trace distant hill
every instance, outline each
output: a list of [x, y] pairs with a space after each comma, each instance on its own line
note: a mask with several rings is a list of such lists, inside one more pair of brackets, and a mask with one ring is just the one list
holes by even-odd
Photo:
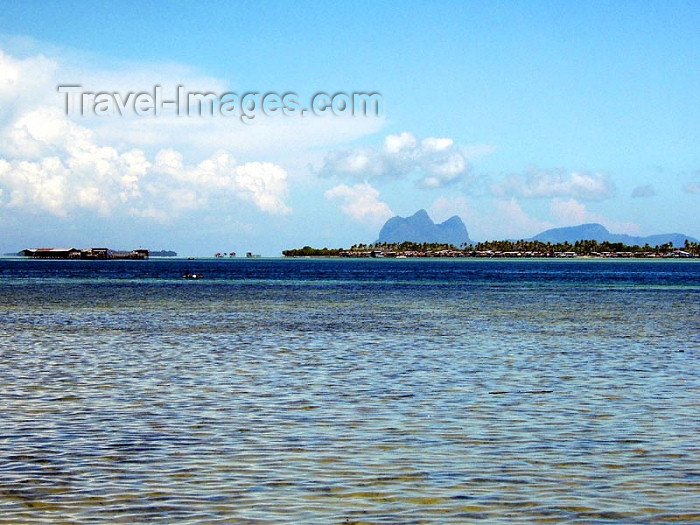
[[421, 209], [410, 217], [402, 217], [396, 216], [388, 220], [381, 229], [377, 243], [400, 243], [406, 241], [421, 243], [446, 243], [459, 247], [462, 243], [473, 244], [473, 241], [469, 238], [467, 230], [463, 222], [458, 216], [454, 216], [439, 224], [435, 224], [425, 210]]
[[682, 247], [687, 239], [691, 242], [699, 242], [695, 238], [679, 233], [672, 233], [652, 235], [645, 237], [611, 233], [601, 224], [593, 223], [576, 226], [557, 228], [547, 230], [529, 239], [543, 242], [560, 243], [566, 242], [573, 243], [579, 240], [594, 240], [600, 243], [605, 241], [633, 245], [643, 246], [648, 243], [651, 246], [658, 246], [672, 242], [674, 247]]

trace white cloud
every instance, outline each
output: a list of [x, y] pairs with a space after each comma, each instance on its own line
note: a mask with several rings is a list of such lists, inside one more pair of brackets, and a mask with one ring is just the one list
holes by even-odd
[[550, 203], [550, 210], [553, 216], [559, 224], [567, 226], [576, 225], [592, 222], [598, 222], [590, 212], [586, 208], [585, 204], [579, 202], [574, 199], [565, 200], [555, 199]]
[[481, 213], [477, 212], [469, 201], [464, 196], [448, 197], [442, 196], [435, 199], [428, 209], [429, 215], [434, 218], [436, 223], [443, 222], [456, 215], [463, 221], [468, 232], [470, 239], [483, 239], [484, 227], [488, 228], [485, 222], [486, 217]]
[[[224, 80], [203, 74], [193, 67], [174, 63], [105, 62], [104, 58], [53, 48], [51, 59], [38, 54], [20, 60], [0, 50], [0, 127], [3, 131], [0, 141], [0, 154], [15, 158], [36, 159], [48, 154], [45, 148], [55, 142], [65, 129], [53, 129], [41, 117], [43, 110], [65, 111], [66, 93], [57, 92], [58, 85], [80, 85], [84, 91], [118, 93], [124, 98], [128, 93], [153, 92], [156, 85], [161, 87], [164, 100], [173, 99], [181, 85], [189, 92], [211, 92], [217, 95], [233, 91], [241, 95], [250, 91], [245, 85], [233, 88]], [[138, 117], [128, 110], [126, 116], [72, 115], [60, 124], [65, 127], [72, 123], [82, 130], [92, 132], [94, 141], [123, 151], [132, 147], [152, 154], [162, 149], [172, 148], [191, 158], [204, 158], [219, 150], [230, 150], [234, 144], [237, 156], [279, 163], [305, 165], [323, 148], [354, 140], [376, 132], [386, 124], [383, 118], [288, 117], [283, 115], [272, 117], [258, 115], [252, 124], [245, 124], [237, 117], [217, 117], [178, 116], [165, 112], [157, 117]], [[300, 104], [308, 106], [312, 97], [300, 93]], [[35, 44], [32, 49], [47, 46]]]
[[572, 226], [588, 223], [600, 223], [614, 233], [627, 233], [633, 235], [639, 234], [639, 225], [631, 222], [621, 222], [612, 220], [601, 214], [588, 210], [585, 204], [574, 199], [553, 199], [549, 205], [550, 219], [545, 221], [533, 215], [516, 199], [494, 199], [489, 202], [479, 201], [474, 204], [479, 204], [479, 210], [464, 197], [440, 197], [434, 201], [429, 212], [439, 221], [457, 214], [463, 219], [472, 239], [478, 240], [511, 239], [529, 238], [545, 230], [557, 227]]
[[464, 222], [474, 219], [476, 215], [471, 205], [466, 198], [461, 196], [453, 197], [447, 197], [443, 196], [436, 199], [431, 205], [428, 210], [429, 214], [435, 221], [439, 223], [444, 221], [455, 215], [460, 216]]
[[429, 137], [420, 141], [410, 133], [404, 132], [397, 135], [388, 135], [384, 140], [382, 146], [364, 146], [348, 150], [330, 152], [325, 158], [319, 172], [323, 176], [348, 176], [364, 179], [378, 177], [406, 177], [415, 173], [419, 178], [418, 182], [421, 186], [435, 188], [460, 180], [467, 172], [468, 164], [465, 155], [455, 146], [452, 139]]
[[[272, 163], [252, 162], [239, 165], [231, 154], [222, 150], [192, 168], [183, 165], [182, 156], [179, 152], [169, 149], [160, 151], [156, 157], [155, 169], [195, 189], [201, 194], [224, 191], [236, 196], [242, 200], [252, 201], [260, 210], [273, 214], [286, 214], [292, 211], [283, 201], [287, 193], [287, 172], [282, 168]], [[194, 203], [196, 201], [188, 196], [185, 202]], [[194, 207], [195, 204], [189, 204], [185, 207]]]
[[542, 231], [554, 227], [552, 223], [538, 219], [529, 215], [515, 198], [509, 199], [498, 199], [494, 200], [493, 221], [496, 226], [495, 230], [501, 232], [500, 238], [513, 238], [518, 239], [531, 237]]
[[430, 208], [430, 214], [438, 221], [443, 221], [453, 215], [458, 215], [464, 222], [472, 240], [496, 240], [510, 238], [516, 239], [532, 237], [541, 231], [554, 227], [553, 223], [541, 220], [528, 214], [515, 198], [507, 199], [494, 199], [487, 203], [482, 200], [477, 201], [481, 208], [477, 209], [464, 197], [441, 197], [435, 200]]
[[234, 144], [237, 156], [249, 158], [262, 158], [287, 165], [298, 161], [305, 168], [309, 161], [309, 156], [320, 156], [319, 151], [327, 147], [334, 147], [338, 144], [359, 139], [368, 134], [376, 133], [384, 124], [384, 119], [370, 118], [287, 117], [283, 116], [259, 117], [255, 123], [244, 124], [234, 117], [182, 117], [164, 115], [157, 118], [147, 117], [123, 117], [92, 119], [85, 124], [107, 143], [125, 143], [154, 151], [169, 147], [193, 156], [207, 155], [219, 149], [231, 149]]
[[[101, 117], [90, 115], [80, 118], [80, 123], [95, 132], [99, 139], [110, 144], [126, 144], [153, 151], [170, 147], [187, 154], [202, 157], [220, 149], [229, 150], [234, 144], [237, 155], [252, 158], [264, 156], [266, 160], [288, 162], [296, 157], [299, 151], [330, 146], [357, 139], [380, 130], [385, 124], [384, 118], [292, 117], [281, 115], [271, 117], [263, 115], [260, 103], [254, 120], [245, 123], [237, 116], [179, 116], [165, 111], [158, 117], [137, 117], [129, 111], [125, 116]], [[119, 92], [123, 98], [129, 93], [147, 92], [152, 94], [156, 85], [160, 86], [163, 100], [175, 100], [180, 85], [189, 93], [212, 93], [217, 96], [234, 91], [239, 97], [251, 92], [250, 86], [240, 85], [233, 87], [226, 80], [203, 74], [196, 69], [186, 65], [171, 63], [146, 64], [136, 63], [120, 63], [115, 65], [89, 64], [82, 62], [76, 67], [69, 63], [61, 63], [51, 88], [55, 93], [57, 84], [79, 84], [87, 91], [112, 93]], [[310, 106], [311, 96], [300, 93], [300, 104]], [[60, 101], [61, 108], [65, 103], [65, 94], [61, 94]]]
[[379, 200], [380, 195], [379, 191], [366, 182], [349, 186], [344, 184], [338, 185], [326, 191], [324, 195], [326, 199], [333, 200], [339, 200], [341, 203], [341, 210], [356, 221], [371, 226], [380, 226], [394, 214], [386, 203]]
[[589, 200], [598, 200], [610, 197], [614, 194], [614, 187], [607, 174], [597, 173], [592, 174], [575, 172], [568, 175], [539, 172], [524, 174], [514, 174], [507, 177], [501, 182], [492, 186], [492, 191], [495, 196], [503, 198], [512, 196], [526, 198], [571, 197]]
[[4, 151], [9, 152], [9, 159], [4, 161], [9, 168], [0, 172], [0, 185], [4, 186], [7, 197], [2, 203], [12, 208], [26, 208], [33, 211], [41, 210], [66, 218], [75, 207], [94, 210], [103, 215], [109, 214], [112, 208], [119, 203], [138, 195], [138, 179], [147, 172], [149, 165], [141, 151], [131, 150], [121, 153], [114, 148], [95, 144], [92, 132], [69, 121], [55, 108], [39, 108], [25, 114], [2, 132]]
[[45, 97], [49, 89], [55, 91], [55, 85], [52, 81], [58, 66], [57, 62], [40, 55], [22, 59], [15, 58], [7, 54], [0, 49], [0, 121], [14, 113], [17, 108], [29, 105], [35, 105], [40, 101], [46, 101]]
[[435, 152], [444, 151], [451, 148], [453, 145], [453, 140], [449, 138], [438, 138], [430, 137], [422, 140], [421, 144], [425, 152]]
[[183, 169], [183, 157], [181, 153], [169, 148], [159, 151], [155, 160], [155, 168], [159, 171], [172, 175], [178, 175]]
[[411, 151], [415, 149], [417, 145], [417, 139], [411, 134], [407, 132], [404, 132], [398, 135], [389, 135], [385, 137], [384, 144], [384, 150], [391, 155], [397, 155], [404, 151]]
[[287, 191], [287, 172], [279, 166], [266, 162], [251, 162], [235, 167], [235, 192], [242, 198], [251, 200], [263, 211], [275, 214], [286, 214], [292, 211], [283, 201]]
[[[55, 216], [67, 218], [82, 210], [108, 216], [117, 213], [131, 214], [164, 222], [188, 210], [201, 209], [216, 201], [226, 210], [230, 201], [250, 202], [260, 210], [270, 214], [288, 214], [291, 210], [286, 202], [288, 179], [286, 170], [271, 162], [248, 162], [240, 164], [226, 150], [212, 151], [215, 140], [197, 152], [202, 161], [195, 165], [185, 165], [183, 153], [171, 147], [157, 149], [155, 155], [127, 140], [107, 140], [104, 126], [110, 127], [117, 135], [125, 119], [106, 120], [103, 126], [90, 127], [94, 119], [75, 120], [66, 114], [56, 95], [56, 79], [59, 71], [64, 76], [71, 66], [60, 70], [58, 63], [40, 56], [19, 60], [0, 52], [0, 185], [0, 206], [35, 213], [46, 212]], [[138, 83], [161, 73], [143, 70], [122, 77], [114, 72], [98, 72], [96, 79], [83, 71], [79, 74], [96, 86], [102, 81], [101, 89], [126, 87], [124, 77], [136, 83], [130, 89], [142, 88]], [[183, 76], [199, 86], [202, 80], [185, 71]], [[133, 119], [146, 128], [147, 119]], [[176, 78], [166, 73], [165, 77], [174, 83]], [[167, 141], [169, 134], [164, 134], [159, 139]], [[183, 133], [181, 124], [176, 132]]]
[[215, 197], [225, 196], [252, 203], [263, 212], [274, 214], [288, 214], [291, 210], [284, 202], [287, 192], [287, 172], [282, 168], [270, 162], [253, 162], [238, 164], [228, 152], [217, 152], [195, 166], [184, 166], [182, 154], [172, 149], [160, 150], [152, 163], [141, 149], [121, 151], [114, 147], [99, 145], [93, 132], [74, 123], [54, 108], [39, 108], [22, 117], [8, 130], [4, 130], [5, 145], [9, 151], [22, 150], [25, 156], [0, 160], [0, 187], [3, 199], [0, 204], [11, 208], [47, 212], [60, 217], [68, 217], [76, 209], [91, 210], [106, 216], [128, 203], [127, 209], [141, 216], [159, 218], [204, 206]]
[[322, 167], [320, 171], [321, 175], [349, 175], [357, 177], [376, 177], [386, 175], [390, 169], [385, 163], [378, 151], [369, 147], [362, 147], [354, 150], [340, 151], [329, 152], [326, 156]]
[[633, 190], [631, 194], [632, 198], [640, 198], [651, 197], [656, 195], [656, 193], [651, 185], [637, 185]]
[[564, 200], [560, 199], [554, 199], [550, 205], [550, 212], [555, 219], [558, 226], [574, 226], [589, 223], [598, 223], [603, 225], [610, 231], [614, 233], [626, 233], [632, 235], [639, 234], [640, 228], [638, 224], [630, 222], [619, 222], [611, 220], [600, 214], [588, 210], [584, 204], [573, 199]]
[[3, 194], [7, 196], [7, 206], [12, 208], [37, 207], [62, 217], [68, 215], [64, 204], [68, 195], [67, 182], [68, 172], [57, 157], [47, 157], [38, 162], [21, 161], [16, 163], [7, 163], [10, 169], [4, 169], [0, 174], [0, 184], [5, 186]]

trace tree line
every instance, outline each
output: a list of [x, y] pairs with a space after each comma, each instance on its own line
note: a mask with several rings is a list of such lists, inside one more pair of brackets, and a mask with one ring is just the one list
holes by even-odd
[[353, 244], [349, 249], [339, 248], [314, 248], [308, 245], [302, 248], [286, 250], [282, 252], [284, 256], [293, 257], [327, 257], [340, 256], [344, 254], [374, 251], [391, 252], [418, 252], [461, 251], [467, 254], [482, 252], [511, 252], [551, 254], [565, 252], [574, 253], [578, 255], [589, 255], [597, 253], [630, 253], [637, 254], [646, 253], [664, 255], [679, 249], [695, 256], [700, 256], [700, 243], [686, 240], [683, 247], [677, 248], [671, 242], [660, 245], [652, 246], [627, 245], [620, 242], [585, 240], [576, 241], [572, 244], [567, 241], [559, 243], [520, 240], [516, 241], [505, 240], [487, 241], [472, 244], [462, 243], [459, 247], [445, 243], [420, 243], [407, 241], [400, 243]]

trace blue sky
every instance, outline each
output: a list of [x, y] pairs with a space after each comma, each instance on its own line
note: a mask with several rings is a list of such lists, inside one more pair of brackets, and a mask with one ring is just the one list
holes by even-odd
[[[694, 1], [602, 2], [407, 2], [403, 3], [229, 2], [108, 3], [7, 2], [0, 11], [0, 250], [6, 252], [28, 247], [106, 245], [115, 248], [175, 249], [182, 255], [210, 255], [218, 251], [254, 252], [272, 256], [297, 245], [340, 246], [373, 241], [386, 218], [426, 209], [437, 222], [459, 214], [474, 240], [529, 237], [547, 228], [599, 221], [612, 231], [640, 235], [676, 231], [700, 238], [700, 3]], [[250, 125], [226, 116], [67, 116], [57, 85], [77, 84], [94, 91], [127, 93], [152, 90], [157, 83], [168, 94], [178, 86], [216, 93], [296, 93], [305, 107], [315, 93], [381, 92], [384, 116], [262, 116]]]

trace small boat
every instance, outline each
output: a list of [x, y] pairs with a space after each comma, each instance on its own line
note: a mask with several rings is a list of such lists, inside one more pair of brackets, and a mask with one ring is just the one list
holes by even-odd
[[183, 274], [182, 278], [187, 279], [201, 279], [204, 277], [203, 274], [201, 274], [186, 272], [187, 273]]

